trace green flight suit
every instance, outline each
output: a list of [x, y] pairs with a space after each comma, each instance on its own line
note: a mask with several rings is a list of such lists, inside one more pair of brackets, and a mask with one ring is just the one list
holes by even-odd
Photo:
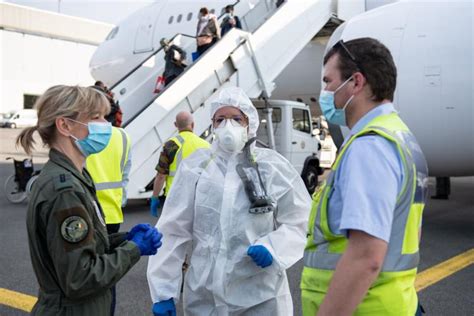
[[40, 287], [38, 301], [32, 311], [32, 315], [110, 315], [111, 299], [111, 289], [140, 258], [140, 251], [135, 243], [127, 241], [124, 233], [108, 235], [103, 217], [103, 213], [97, 200], [94, 186], [91, 177], [85, 169], [80, 173], [66, 156], [53, 148], [49, 154], [50, 159], [44, 167], [33, 187], [27, 213], [27, 225], [30, 253], [33, 267]]

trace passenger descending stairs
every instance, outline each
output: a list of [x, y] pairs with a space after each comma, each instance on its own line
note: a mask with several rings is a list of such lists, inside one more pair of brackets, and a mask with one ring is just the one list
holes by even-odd
[[[132, 166], [128, 188], [128, 197], [133, 199], [149, 197], [151, 192], [146, 190], [156, 174], [155, 167], [158, 161], [162, 145], [177, 132], [174, 123], [175, 116], [179, 111], [186, 110], [192, 112], [195, 119], [195, 133], [203, 136], [210, 127], [209, 110], [212, 99], [216, 97], [222, 88], [228, 86], [241, 86], [250, 97], [269, 96], [274, 88], [273, 81], [334, 14], [336, 0], [289, 0], [277, 9], [274, 4], [277, 1], [261, 0], [258, 4], [241, 17], [244, 30], [233, 29], [229, 32], [161, 93], [153, 94], [156, 78], [163, 72], [164, 64], [163, 57], [164, 53], [161, 49], [132, 71], [112, 88], [124, 111], [125, 130], [130, 134], [132, 141]], [[172, 41], [188, 51], [188, 55], [195, 50], [195, 38], [187, 35], [177, 34]]]

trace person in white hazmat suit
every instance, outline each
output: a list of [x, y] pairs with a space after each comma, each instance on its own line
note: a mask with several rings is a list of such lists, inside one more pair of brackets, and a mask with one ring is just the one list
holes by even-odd
[[[161, 217], [156, 226], [163, 235], [163, 244], [158, 255], [150, 257], [147, 274], [153, 305], [153, 315], [175, 315], [175, 304], [180, 296], [182, 267], [186, 254], [190, 259], [184, 282], [183, 305], [185, 315], [293, 315], [293, 305], [285, 270], [302, 258], [306, 237], [307, 222], [311, 205], [311, 200], [305, 185], [297, 172], [285, 158], [273, 150], [255, 147], [254, 142], [259, 123], [258, 113], [248, 97], [239, 87], [225, 88], [211, 105], [211, 114], [215, 139], [210, 149], [199, 149], [181, 163], [164, 207]], [[250, 181], [254, 183], [253, 191], [258, 194], [252, 197], [248, 185]]]

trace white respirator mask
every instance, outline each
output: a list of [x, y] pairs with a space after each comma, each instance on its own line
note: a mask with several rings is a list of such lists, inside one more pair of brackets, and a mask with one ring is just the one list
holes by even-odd
[[227, 119], [219, 125], [219, 127], [215, 128], [214, 133], [219, 146], [222, 150], [228, 153], [236, 153], [241, 151], [245, 145], [248, 140], [247, 127], [244, 127], [239, 124], [235, 124], [232, 119]]

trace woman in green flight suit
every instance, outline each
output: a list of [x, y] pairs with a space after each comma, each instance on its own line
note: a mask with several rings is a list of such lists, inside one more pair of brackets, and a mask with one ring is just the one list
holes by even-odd
[[27, 227], [30, 253], [33, 267], [40, 286], [38, 301], [32, 311], [32, 315], [111, 315], [111, 287], [116, 284], [139, 259], [142, 255], [154, 255], [161, 244], [161, 234], [154, 228], [147, 224], [138, 224], [128, 233], [107, 234], [103, 213], [97, 200], [94, 185], [88, 172], [83, 168], [86, 157], [91, 154], [99, 152], [106, 147], [110, 139], [111, 127], [104, 118], [110, 109], [109, 103], [104, 95], [94, 89], [75, 86], [54, 86], [47, 90], [37, 101], [38, 115], [38, 122], [36, 126], [24, 130], [18, 137], [17, 142], [29, 155], [33, 148], [33, 132], [38, 131], [44, 144], [50, 146], [49, 159], [33, 187], [27, 213]]

